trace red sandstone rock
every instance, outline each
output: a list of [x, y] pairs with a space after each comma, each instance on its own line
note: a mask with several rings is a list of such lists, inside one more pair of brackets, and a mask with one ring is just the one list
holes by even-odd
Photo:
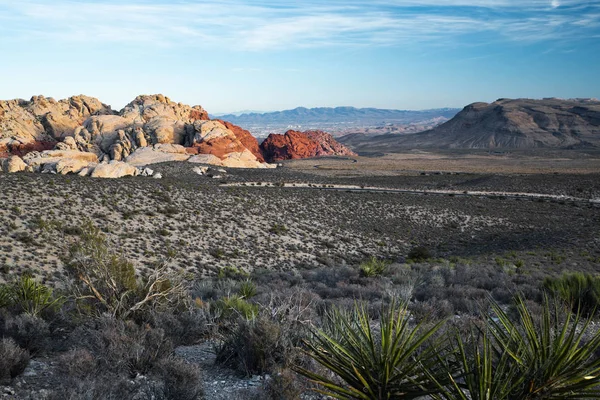
[[54, 148], [57, 143], [56, 141], [34, 141], [29, 143], [17, 144], [13, 144], [9, 145], [9, 153], [21, 157], [25, 155], [30, 152], [37, 151], [42, 152], [40, 151], [50, 150]]
[[248, 131], [238, 126], [226, 121], [215, 119], [217, 121], [221, 122], [225, 127], [233, 132], [238, 140], [241, 142], [244, 147], [254, 154], [259, 162], [263, 162], [265, 161], [260, 147], [256, 138]]
[[340, 144], [330, 135], [321, 131], [313, 131], [301, 132], [290, 130], [283, 134], [271, 134], [261, 145], [265, 159], [269, 162], [291, 159], [299, 159], [320, 156], [329, 156], [333, 155], [354, 156], [356, 154], [346, 147]]
[[194, 109], [190, 111], [189, 115], [189, 119], [192, 120], [209, 120], [208, 112], [207, 112], [203, 110]]

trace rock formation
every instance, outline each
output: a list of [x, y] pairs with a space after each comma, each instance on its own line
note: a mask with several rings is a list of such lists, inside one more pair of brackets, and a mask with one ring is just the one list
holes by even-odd
[[340, 144], [330, 135], [321, 131], [313, 131], [301, 132], [290, 130], [283, 134], [270, 134], [261, 146], [265, 159], [269, 162], [291, 159], [297, 159], [314, 157], [319, 156], [328, 156], [332, 155], [341, 156], [354, 156], [356, 154], [346, 147]]
[[[171, 101], [167, 96], [159, 95], [140, 95], [118, 112], [112, 111], [110, 107], [91, 97], [77, 96], [58, 101], [40, 96], [34, 97], [29, 101], [20, 100], [0, 101], [0, 158], [4, 159], [12, 155], [20, 155], [25, 166], [22, 170], [61, 174], [72, 173], [95, 176], [119, 176], [126, 168], [121, 164], [111, 162], [125, 162], [132, 168], [168, 161], [190, 161], [237, 168], [266, 168], [264, 150], [269, 160], [311, 157], [323, 155], [352, 155], [348, 149], [340, 145], [328, 134], [317, 131], [303, 133], [291, 131], [283, 135], [273, 135], [262, 148], [250, 132], [228, 122], [216, 119], [211, 121], [207, 112], [200, 106], [190, 106]], [[128, 169], [127, 174], [133, 174], [133, 169]], [[10, 168], [16, 170], [24, 166]]]

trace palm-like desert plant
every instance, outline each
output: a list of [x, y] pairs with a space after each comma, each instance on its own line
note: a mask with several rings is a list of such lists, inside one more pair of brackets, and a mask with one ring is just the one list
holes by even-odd
[[591, 274], [577, 273], [565, 274], [557, 278], [553, 278], [549, 277], [545, 279], [543, 285], [545, 289], [555, 296], [559, 297], [570, 304], [574, 312], [584, 314], [585, 316], [594, 314], [600, 303], [600, 277]]
[[356, 304], [351, 312], [334, 309], [328, 314], [324, 329], [314, 330], [312, 339], [306, 341], [306, 353], [317, 362], [338, 376], [340, 380], [330, 378], [300, 367], [296, 371], [309, 378], [322, 387], [318, 392], [340, 399], [412, 399], [431, 393], [435, 393], [437, 389], [435, 382], [446, 381], [448, 376], [444, 369], [440, 369], [442, 349], [442, 342], [434, 341], [425, 347], [425, 344], [441, 326], [441, 322], [427, 329], [420, 325], [410, 326], [406, 303], [399, 306], [393, 303], [382, 311], [378, 325], [372, 323], [365, 305]]
[[457, 362], [462, 373], [452, 379], [453, 384], [442, 390], [442, 394], [434, 398], [485, 400], [491, 399], [506, 400], [600, 398], [600, 359], [597, 355], [600, 348], [600, 333], [589, 332], [591, 318], [582, 319], [581, 314], [572, 314], [559, 303], [546, 298], [543, 303], [542, 312], [537, 321], [522, 298], [517, 298], [518, 319], [514, 320], [497, 304], [491, 304], [496, 318], [490, 318], [481, 332], [480, 340], [471, 341], [471, 346], [466, 347], [461, 338], [457, 336]]
[[[600, 358], [596, 355], [600, 348], [600, 332], [589, 333], [591, 318], [583, 318], [580, 313], [572, 314], [563, 308], [559, 302], [545, 298], [539, 323], [538, 324], [522, 298], [518, 298], [517, 303], [518, 319], [516, 323], [496, 304], [492, 306], [497, 318], [489, 322], [491, 330], [499, 348], [508, 350], [514, 363], [523, 379], [512, 398], [517, 399], [565, 399], [596, 398], [600, 397], [600, 389], [595, 388], [600, 384]], [[560, 320], [561, 314], [566, 320]]]
[[24, 275], [11, 283], [0, 287], [0, 307], [5, 306], [15, 306], [19, 311], [32, 316], [39, 316], [44, 310], [59, 307], [63, 301], [62, 297], [57, 297], [53, 295], [53, 290], [43, 284], [36, 281], [29, 275]]
[[388, 263], [384, 260], [377, 259], [376, 257], [371, 257], [371, 258], [363, 262], [359, 265], [361, 275], [365, 277], [373, 277], [382, 275], [388, 267]]

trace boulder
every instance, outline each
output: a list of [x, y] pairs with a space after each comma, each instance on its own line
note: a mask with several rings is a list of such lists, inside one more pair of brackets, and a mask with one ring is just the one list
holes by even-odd
[[86, 160], [69, 158], [61, 158], [55, 165], [55, 169], [56, 173], [63, 175], [70, 173], [78, 173], [85, 168], [91, 163]]
[[141, 176], [152, 176], [154, 174], [154, 170], [151, 169], [146, 167], [147, 168], [143, 168], [140, 173]]
[[188, 159], [188, 162], [194, 163], [205, 164], [223, 166], [222, 160], [214, 155], [210, 154], [200, 154], [193, 156]]
[[48, 151], [28, 153], [24, 158], [25, 163], [35, 170], [42, 169], [47, 165], [52, 165], [55, 171], [57, 165], [61, 160], [65, 160], [62, 165], [68, 170], [71, 168], [77, 169], [79, 166], [83, 167], [90, 163], [96, 163], [99, 161], [97, 155], [93, 153], [70, 150], [48, 150]]
[[18, 156], [11, 156], [3, 162], [3, 170], [9, 173], [21, 172], [26, 170], [27, 166], [27, 164]]
[[208, 172], [209, 168], [207, 167], [194, 167], [192, 171], [199, 175], [204, 175]]
[[[157, 163], [173, 161], [187, 161], [191, 156], [185, 152], [185, 148], [181, 146], [176, 147], [176, 145], [156, 145], [152, 147], [143, 147], [139, 148], [129, 155], [125, 160], [127, 163], [137, 167], [144, 166]], [[183, 152], [182, 153], [178, 147], [180, 147]]]
[[91, 177], [98, 178], [118, 178], [126, 176], [136, 176], [138, 173], [138, 169], [135, 167], [127, 163], [113, 160], [108, 163], [102, 163], [97, 165], [91, 173]]

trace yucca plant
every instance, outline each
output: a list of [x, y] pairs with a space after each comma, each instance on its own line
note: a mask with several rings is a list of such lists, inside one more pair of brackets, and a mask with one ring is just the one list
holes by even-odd
[[569, 274], [564, 274], [560, 277], [556, 278], [549, 277], [544, 280], [543, 285], [545, 289], [554, 295], [569, 303], [575, 313], [581, 313], [585, 316], [594, 314], [600, 305], [600, 277], [596, 275], [580, 273], [573, 273]]
[[516, 303], [518, 318], [514, 320], [496, 303], [492, 303], [492, 310], [496, 317], [487, 319], [486, 327], [480, 331], [481, 340], [474, 340], [468, 349], [458, 336], [456, 356], [461, 373], [452, 378], [452, 384], [443, 389], [441, 394], [433, 397], [437, 399], [492, 400], [567, 399], [600, 398], [600, 359], [597, 355], [600, 350], [600, 332], [589, 332], [591, 319], [582, 317], [580, 313], [573, 315], [555, 300], [544, 299], [541, 315], [536, 320], [522, 298], [517, 298]]
[[[545, 297], [539, 322], [538, 324], [522, 298], [518, 298], [516, 306], [519, 317], [515, 323], [498, 304], [493, 304], [493, 309], [498, 318], [489, 321], [490, 331], [500, 349], [505, 349], [510, 352], [511, 358], [523, 379], [521, 385], [516, 389], [512, 398], [517, 399], [567, 399], [596, 398], [600, 397], [600, 359], [597, 355], [600, 350], [600, 332], [590, 332], [591, 317], [583, 318], [580, 312], [572, 314], [557, 301]], [[562, 322], [561, 315], [565, 318]]]
[[10, 305], [11, 304], [10, 293], [10, 288], [6, 285], [0, 285], [0, 308], [6, 307]]
[[257, 293], [257, 289], [255, 284], [249, 279], [246, 279], [246, 280], [240, 283], [238, 293], [242, 298], [247, 299], [254, 297]]
[[14, 306], [24, 313], [33, 316], [37, 316], [45, 310], [59, 306], [63, 300], [62, 297], [55, 297], [51, 289], [43, 284], [35, 281], [31, 276], [23, 275], [17, 280], [0, 290], [4, 295], [5, 299], [0, 301], [6, 301], [8, 305]]
[[321, 387], [318, 392], [340, 399], [412, 399], [436, 392], [438, 388], [435, 382], [447, 382], [448, 374], [440, 366], [444, 364], [442, 357], [444, 342], [433, 340], [425, 345], [442, 325], [442, 321], [426, 329], [420, 324], [412, 327], [409, 322], [409, 315], [406, 304], [398, 305], [393, 303], [382, 310], [379, 323], [374, 325], [364, 304], [355, 304], [353, 311], [344, 311], [336, 308], [327, 314], [324, 329], [314, 329], [311, 339], [305, 341], [306, 354], [337, 376], [339, 380], [327, 377], [300, 367], [294, 368], [297, 372], [309, 378]]
[[388, 262], [384, 260], [377, 259], [376, 257], [371, 257], [371, 258], [361, 263], [359, 267], [361, 275], [365, 277], [373, 277], [382, 275], [388, 267]]
[[440, 383], [440, 393], [432, 396], [436, 400], [511, 400], [516, 387], [520, 386], [523, 378], [518, 369], [514, 365], [510, 352], [499, 350], [495, 344], [494, 339], [486, 332], [472, 332], [467, 341], [457, 334], [455, 341], [455, 350], [453, 363], [457, 366], [458, 373], [453, 376], [449, 374], [451, 384], [445, 387]]

